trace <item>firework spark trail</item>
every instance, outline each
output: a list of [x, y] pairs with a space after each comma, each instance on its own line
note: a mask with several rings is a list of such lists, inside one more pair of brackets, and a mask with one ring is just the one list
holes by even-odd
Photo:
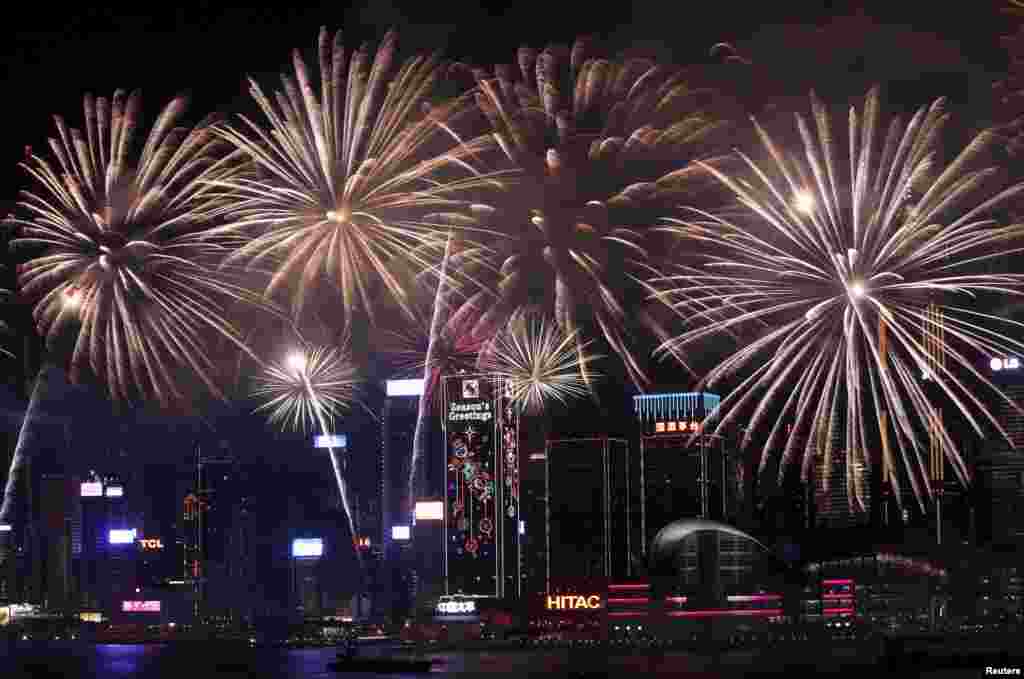
[[[1024, 275], [985, 273], [984, 266], [1019, 252], [1024, 224], [1001, 226], [991, 214], [1024, 192], [1021, 183], [998, 191], [996, 170], [985, 165], [985, 156], [999, 137], [983, 131], [949, 165], [938, 166], [937, 146], [946, 116], [941, 100], [917, 113], [906, 126], [894, 119], [879, 148], [878, 96], [874, 89], [866, 97], [863, 111], [850, 110], [847, 176], [825, 107], [812, 95], [813, 124], [797, 115], [803, 157], [789, 155], [758, 125], [757, 130], [771, 163], [761, 164], [740, 153], [750, 173], [745, 177], [728, 175], [709, 165], [707, 170], [732, 191], [747, 214], [742, 218], [692, 211], [693, 218], [668, 220], [667, 230], [706, 249], [704, 267], [680, 267], [679, 274], [651, 282], [659, 297], [683, 318], [684, 330], [661, 348], [680, 353], [695, 341], [727, 331], [759, 329], [760, 335], [706, 374], [702, 386], [739, 373], [745, 377], [720, 406], [719, 431], [749, 412], [750, 418], [744, 447], [770, 417], [777, 417], [760, 457], [763, 471], [772, 451], [782, 448], [779, 477], [804, 440], [802, 472], [805, 480], [818, 442], [824, 440], [826, 461], [831, 457], [831, 432], [843, 431], [847, 453], [871, 464], [866, 452], [880, 438], [894, 440], [903, 460], [903, 470], [920, 505], [931, 492], [919, 434], [941, 403], [950, 401], [979, 436], [986, 420], [1010, 441], [1004, 429], [958, 374], [969, 375], [1016, 408], [974, 365], [974, 355], [1019, 354], [1024, 344], [990, 325], [1021, 325], [955, 304], [956, 299], [1024, 294]], [[946, 341], [940, 346], [952, 365], [932, 360], [925, 345], [938, 342], [933, 333], [922, 339], [930, 301], [938, 304], [944, 317]], [[944, 424], [936, 432], [943, 451], [963, 484], [968, 470]], [[891, 413], [893, 429], [882, 432], [871, 411]], [[783, 446], [781, 422], [792, 420], [794, 430]], [[880, 326], [890, 338], [885, 352], [878, 342]], [[927, 370], [932, 386], [926, 390], [919, 377]], [[900, 485], [894, 473], [890, 480], [899, 499]], [[791, 389], [778, 414], [779, 396]]]
[[512, 386], [512, 402], [524, 413], [537, 414], [553, 401], [565, 404], [575, 398], [586, 397], [590, 392], [590, 381], [584, 376], [596, 377], [585, 365], [601, 357], [586, 353], [590, 341], [580, 341], [576, 333], [565, 333], [558, 324], [534, 313], [516, 313], [504, 331], [495, 336], [481, 356], [480, 367], [483, 371], [500, 375]]
[[361, 311], [372, 317], [371, 286], [380, 282], [399, 305], [408, 309], [408, 292], [395, 272], [396, 261], [424, 271], [437, 264], [451, 220], [471, 228], [478, 213], [464, 196], [496, 185], [504, 174], [481, 171], [482, 159], [495, 145], [489, 137], [462, 140], [457, 131], [475, 113], [471, 98], [465, 96], [429, 109], [429, 97], [450, 66], [435, 57], [415, 56], [396, 67], [396, 36], [389, 32], [374, 56], [366, 45], [347, 55], [338, 32], [333, 37], [323, 28], [319, 37], [320, 86], [318, 93], [299, 51], [293, 51], [294, 77], [282, 75], [283, 91], [269, 98], [253, 79], [250, 90], [270, 125], [269, 133], [244, 116], [241, 125], [220, 125], [217, 133], [251, 158], [250, 174], [214, 183], [235, 201], [222, 210], [229, 223], [218, 233], [236, 238], [238, 246], [229, 261], [273, 262], [274, 270], [265, 292], [268, 296], [287, 286], [292, 308], [299, 312], [318, 283], [332, 283], [329, 295], [340, 293], [346, 318]]
[[511, 230], [493, 244], [500, 261], [496, 299], [489, 288], [472, 297], [467, 304], [482, 312], [477, 335], [492, 335], [516, 310], [542, 302], [562, 329], [574, 337], [582, 321], [592, 322], [638, 385], [648, 381], [623, 329], [628, 316], [637, 317], [660, 337], [668, 337], [638, 303], [646, 299], [642, 281], [652, 275], [648, 226], [657, 221], [648, 214], [653, 205], [675, 205], [679, 198], [706, 185], [707, 176], [691, 161], [702, 159], [711, 162], [727, 128], [722, 114], [722, 101], [712, 91], [695, 86], [690, 74], [660, 66], [645, 58], [612, 60], [588, 58], [589, 42], [580, 38], [572, 49], [552, 45], [540, 52], [526, 47], [519, 49], [517, 67], [497, 66], [494, 73], [477, 72], [479, 105], [491, 123], [496, 141], [522, 175], [511, 195], [504, 220]]
[[[434, 301], [434, 307], [429, 329], [428, 344], [423, 367], [424, 386], [433, 385], [434, 379], [441, 380], [442, 374], [434, 375], [435, 354], [448, 311], [449, 284], [447, 279], [453, 244], [454, 234], [449, 232], [447, 239]], [[432, 393], [424, 390], [419, 399], [417, 417], [413, 440], [408, 488], [408, 496], [411, 513], [418, 495], [415, 488], [416, 482], [425, 475], [418, 468], [421, 459], [425, 459], [424, 450], [427, 444], [428, 435], [429, 399]]]
[[[257, 380], [251, 395], [265, 401], [254, 412], [267, 412], [271, 423], [284, 429], [305, 432], [318, 429], [324, 436], [334, 434], [333, 423], [336, 417], [349, 409], [356, 397], [357, 373], [346, 349], [317, 347], [291, 356], [282, 364], [270, 364]], [[356, 536], [356, 526], [349, 499], [347, 483], [344, 479], [337, 450], [330, 446], [329, 451], [333, 471], [352, 536]]]

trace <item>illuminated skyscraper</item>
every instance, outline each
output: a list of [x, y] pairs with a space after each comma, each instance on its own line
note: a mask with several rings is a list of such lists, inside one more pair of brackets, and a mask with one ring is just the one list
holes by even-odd
[[978, 488], [979, 537], [984, 541], [1024, 547], [1024, 417], [1018, 409], [1024, 407], [1024, 369], [1020, 358], [992, 358], [992, 368], [1000, 367], [992, 372], [992, 378], [1005, 396], [1012, 400], [1016, 407], [1001, 400], [996, 406], [996, 416], [1013, 443], [1012, 448], [999, 434], [993, 434], [975, 462]]
[[447, 467], [444, 512], [446, 545], [444, 558], [446, 593], [515, 598], [520, 594], [519, 488], [518, 415], [511, 402], [511, 394], [502, 378], [485, 374], [449, 376], [442, 380], [444, 430]]
[[658, 531], [670, 522], [685, 518], [728, 519], [734, 513], [741, 494], [737, 482], [742, 483], [735, 460], [728, 459], [724, 437], [700, 433], [700, 425], [708, 418], [713, 418], [721, 398], [715, 394], [690, 392], [634, 396], [634, 406], [641, 430], [639, 465], [640, 507], [640, 551], [644, 555]]

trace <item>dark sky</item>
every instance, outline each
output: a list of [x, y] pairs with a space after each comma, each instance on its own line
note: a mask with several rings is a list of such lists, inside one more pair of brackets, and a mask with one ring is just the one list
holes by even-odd
[[[320, 25], [343, 29], [354, 44], [367, 40], [377, 42], [389, 26], [398, 28], [404, 55], [416, 49], [439, 48], [448, 56], [482, 65], [513, 61], [519, 45], [542, 46], [550, 41], [569, 43], [578, 34], [596, 33], [612, 52], [630, 49], [653, 52], [680, 63], [706, 59], [710, 45], [722, 41], [766, 43], [763, 54], [784, 64], [788, 54], [798, 62], [793, 76], [794, 88], [819, 77], [823, 88], [836, 83], [854, 89], [871, 80], [896, 77], [909, 104], [917, 105], [941, 93], [969, 100], [971, 87], [986, 87], [985, 72], [1000, 68], [996, 36], [1013, 31], [1009, 20], [999, 15], [996, 3], [911, 3], [893, 2], [869, 3], [863, 11], [879, 25], [895, 24], [904, 28], [846, 37], [851, 42], [879, 48], [868, 58], [852, 57], [840, 65], [847, 73], [813, 72], [814, 62], [831, 63], [829, 54], [810, 54], [785, 41], [770, 42], [780, 32], [770, 26], [791, 23], [826, 23], [831, 16], [856, 12], [856, 2], [700, 3], [654, 1], [603, 3], [394, 2], [373, 0], [348, 6], [338, 2], [276, 9], [233, 7], [203, 2], [179, 9], [172, 3], [133, 3], [126, 10], [72, 9], [45, 3], [21, 3], [16, 20], [7, 21], [0, 46], [5, 102], [0, 147], [0, 200], [9, 205], [26, 182], [16, 166], [28, 145], [41, 152], [53, 130], [51, 115], [62, 114], [71, 126], [81, 124], [81, 97], [86, 92], [109, 96], [115, 88], [143, 89], [147, 127], [168, 97], [181, 90], [193, 91], [192, 120], [214, 111], [233, 113], [251, 107], [244, 78], [249, 73], [268, 85], [276, 85], [276, 74], [288, 66], [292, 47], [311, 51]], [[941, 75], [918, 78], [915, 64], [928, 62], [933, 53]], [[924, 38], [903, 40], [899, 35], [911, 29]], [[958, 76], [956, 61], [960, 57], [966, 65]]]
[[[14, 168], [28, 144], [41, 148], [52, 129], [51, 116], [59, 112], [72, 122], [81, 118], [81, 95], [87, 91], [108, 96], [116, 88], [142, 88], [149, 116], [175, 91], [191, 90], [195, 97], [192, 111], [195, 119], [213, 110], [236, 111], [249, 104], [243, 76], [254, 74], [264, 81], [288, 64], [291, 47], [312, 48], [319, 25], [344, 29], [354, 42], [377, 41], [389, 26], [396, 26], [406, 49], [440, 48], [449, 56], [484, 65], [514, 60], [515, 49], [523, 43], [541, 46], [549, 41], [570, 42], [576, 34], [597, 33], [616, 49], [642, 47], [669, 54], [678, 61], [706, 58], [708, 48], [716, 42], [742, 40], [764, 31], [767, 25], [791, 22], [824, 22], [832, 14], [850, 14], [857, 5], [845, 2], [727, 3], [699, 3], [649, 1], [609, 3], [529, 3], [419, 2], [371, 0], [349, 5], [337, 2], [275, 9], [224, 7], [217, 3], [197, 3], [179, 10], [174, 3], [131, 3], [124, 12], [105, 9], [69, 9], [44, 3], [19, 3], [18, 20], [6, 22], [0, 60], [4, 67], [4, 132], [0, 137], [0, 200], [12, 200], [19, 182]], [[880, 23], [895, 23], [951, 39], [953, 47], [972, 57], [991, 52], [1004, 19], [986, 3], [927, 3], [877, 2], [868, 4], [865, 12]], [[903, 54], [885, 55], [889, 68], [904, 59], [921, 60], [911, 43]], [[792, 47], [781, 43], [774, 48], [781, 53]]]

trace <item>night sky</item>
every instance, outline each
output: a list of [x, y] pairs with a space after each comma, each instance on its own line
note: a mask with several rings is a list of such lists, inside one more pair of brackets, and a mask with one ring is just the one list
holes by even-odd
[[[296, 46], [311, 56], [319, 26], [344, 29], [352, 46], [365, 41], [378, 42], [388, 27], [397, 27], [403, 56], [427, 48], [441, 49], [446, 56], [484, 66], [512, 62], [520, 44], [541, 47], [550, 42], [570, 43], [576, 35], [593, 33], [604, 40], [610, 55], [625, 50], [656, 55], [677, 63], [708, 60], [708, 48], [720, 41], [767, 46], [758, 51], [782, 69], [789, 69], [788, 94], [804, 93], [811, 83], [839, 98], [862, 94], [871, 82], [884, 81], [888, 100], [898, 107], [915, 107], [946, 94], [954, 108], [972, 105], [1006, 63], [996, 37], [1014, 31], [1015, 23], [997, 12], [998, 3], [869, 3], [864, 12], [878, 24], [900, 24], [877, 32], [845, 31], [830, 53], [813, 53], [799, 44], [776, 37], [787, 34], [777, 26], [788, 23], [827, 23], [829, 16], [855, 12], [855, 3], [698, 3], [656, 1], [572, 4], [563, 3], [395, 2], [371, 0], [348, 6], [342, 3], [274, 9], [231, 7], [206, 2], [179, 9], [171, 3], [134, 3], [122, 13], [104, 9], [72, 9], [50, 3], [21, 3], [16, 16], [8, 16], [0, 46], [5, 103], [0, 138], [0, 205], [8, 212], [26, 179], [16, 166], [28, 145], [40, 153], [53, 129], [51, 115], [62, 114], [71, 127], [80, 125], [83, 93], [110, 96], [116, 88], [143, 90], [146, 128], [171, 95], [188, 89], [194, 95], [189, 118], [194, 122], [211, 112], [232, 113], [252, 111], [245, 75], [276, 89], [278, 72], [290, 67], [290, 50]], [[207, 413], [248, 454], [321, 470], [329, 482], [327, 461], [307, 455], [289, 455], [264, 425], [238, 409]], [[130, 426], [121, 446], [164, 461], [187, 458], [194, 432], [182, 421], [167, 435], [167, 422], [147, 415], [144, 426]], [[80, 412], [89, 413], [94, 440], [110, 443], [107, 408], [94, 397], [83, 397]], [[627, 421], [628, 392], [608, 388], [602, 409]], [[7, 430], [12, 431], [24, 402], [12, 388], [1, 403]], [[668, 370], [659, 376], [663, 385], [685, 386], [686, 378]], [[556, 416], [556, 427], [569, 431], [580, 427], [578, 417]], [[18, 363], [2, 361], [0, 368], [15, 382]], [[349, 426], [375, 426], [362, 413]], [[81, 451], [107, 447], [89, 445], [83, 437]], [[289, 444], [297, 449], [305, 444], [298, 438]]]

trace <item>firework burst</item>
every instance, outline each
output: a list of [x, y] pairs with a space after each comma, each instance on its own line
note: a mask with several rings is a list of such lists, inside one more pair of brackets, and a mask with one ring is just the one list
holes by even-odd
[[999, 393], [974, 365], [977, 355], [1017, 354], [1024, 346], [993, 328], [1010, 323], [973, 306], [988, 296], [1020, 295], [1024, 289], [1024, 275], [990, 272], [1000, 259], [1018, 250], [1024, 224], [999, 225], [997, 211], [1024, 191], [1022, 184], [999, 190], [1005, 183], [985, 160], [998, 136], [982, 132], [948, 165], [938, 162], [939, 134], [947, 118], [941, 100], [917, 112], [906, 126], [894, 119], [881, 139], [877, 90], [870, 91], [861, 111], [850, 109], [848, 158], [841, 156], [826, 108], [812, 95], [813, 122], [796, 115], [803, 155], [789, 155], [758, 125], [757, 129], [770, 162], [758, 162], [740, 153], [750, 172], [743, 176], [729, 176], [709, 166], [708, 170], [734, 192], [741, 206], [735, 215], [696, 213], [693, 219], [674, 220], [670, 230], [707, 252], [705, 266], [684, 268], [665, 282], [661, 298], [675, 308], [687, 326], [663, 348], [677, 353], [699, 339], [733, 331], [753, 330], [757, 336], [707, 374], [705, 385], [742, 372], [742, 382], [721, 402], [719, 430], [745, 415], [750, 425], [742, 444], [748, 445], [757, 431], [770, 427], [760, 464], [763, 471], [772, 451], [782, 449], [779, 475], [802, 448], [805, 480], [816, 451], [822, 449], [828, 466], [835, 438], [843, 441], [854, 465], [872, 463], [867, 451], [879, 449], [883, 474], [899, 498], [900, 488], [894, 460], [896, 449], [920, 505], [937, 471], [926, 468], [922, 440], [932, 439], [932, 465], [941, 469], [946, 458], [964, 484], [969, 473], [941, 418], [942, 403], [951, 403], [980, 436], [984, 419], [1006, 434], [965, 380], [967, 376]]
[[211, 376], [216, 372], [205, 351], [205, 335], [222, 336], [238, 343], [238, 333], [224, 320], [222, 301], [242, 293], [213, 267], [223, 251], [214, 242], [206, 240], [212, 214], [222, 201], [213, 195], [208, 183], [229, 176], [237, 166], [236, 157], [210, 131], [208, 120], [191, 129], [175, 127], [187, 104], [184, 97], [175, 98], [162, 111], [140, 151], [135, 147], [141, 96], [117, 91], [112, 99], [84, 97], [85, 132], [68, 128], [60, 117], [55, 117], [58, 137], [49, 141], [54, 161], [30, 154], [22, 166], [39, 186], [21, 194], [20, 213], [9, 220], [20, 232], [11, 247], [39, 253], [18, 266], [21, 295], [36, 301], [33, 314], [40, 331], [51, 345], [67, 329], [73, 329], [74, 347], [70, 362], [70, 377], [76, 381], [87, 368], [105, 383], [113, 398], [155, 397], [164, 403], [193, 399], [175, 386], [180, 369], [192, 370], [213, 393], [221, 394]]
[[706, 176], [690, 161], [709, 158], [726, 128], [715, 92], [697, 87], [689, 74], [640, 58], [612, 60], [588, 58], [589, 41], [580, 38], [572, 49], [552, 45], [541, 52], [523, 47], [518, 52], [518, 68], [496, 67], [494, 75], [479, 72], [478, 104], [490, 121], [497, 142], [521, 174], [503, 219], [512, 228], [494, 246], [499, 255], [498, 300], [486, 289], [471, 300], [476, 309], [487, 309], [480, 322], [489, 335], [519, 309], [542, 303], [562, 329], [577, 342], [580, 323], [591, 323], [625, 365], [632, 379], [640, 385], [648, 381], [624, 330], [628, 316], [650, 327], [657, 325], [632, 302], [645, 299], [638, 281], [650, 274], [650, 226], [662, 212], [649, 211], [653, 205], [670, 206], [702, 184]]
[[525, 413], [538, 413], [554, 401], [564, 404], [575, 398], [586, 397], [590, 392], [589, 384], [584, 375], [589, 374], [592, 380], [595, 375], [588, 371], [588, 364], [601, 357], [585, 353], [590, 341], [582, 341], [577, 335], [578, 331], [566, 333], [555, 323], [538, 315], [521, 313], [512, 318], [504, 331], [495, 336], [481, 356], [480, 367], [483, 371], [500, 375], [511, 385], [513, 402]]
[[255, 412], [266, 412], [271, 423], [286, 430], [305, 432], [319, 430], [323, 433], [332, 433], [334, 419], [351, 408], [359, 381], [357, 371], [345, 347], [307, 347], [288, 356], [284, 361], [268, 365], [263, 374], [257, 379], [251, 395], [265, 402]]
[[[343, 341], [340, 347], [306, 346], [290, 354], [281, 362], [270, 364], [256, 380], [251, 395], [264, 402], [254, 412], [267, 412], [271, 423], [288, 430], [305, 432], [318, 431], [325, 436], [335, 433], [334, 420], [348, 410], [356, 400], [358, 375], [348, 350], [348, 341]], [[341, 459], [342, 451], [330, 446], [328, 450], [343, 509], [352, 535], [356, 536], [357, 532], [344, 473], [345, 460]]]
[[464, 226], [475, 224], [476, 212], [464, 197], [496, 180], [475, 167], [494, 142], [486, 137], [463, 142], [457, 131], [475, 112], [470, 98], [464, 97], [430, 108], [429, 98], [450, 67], [434, 57], [415, 56], [396, 68], [395, 34], [389, 33], [374, 56], [365, 45], [350, 55], [343, 48], [340, 32], [332, 36], [323, 28], [319, 37], [320, 89], [315, 90], [305, 63], [297, 50], [293, 54], [294, 77], [282, 76], [283, 90], [269, 98], [255, 81], [250, 81], [252, 94], [270, 124], [270, 133], [243, 116], [241, 125], [222, 125], [218, 133], [252, 159], [251, 174], [218, 183], [234, 200], [224, 211], [229, 223], [221, 232], [239, 239], [232, 261], [272, 262], [273, 273], [265, 293], [287, 288], [293, 309], [300, 311], [314, 288], [323, 283], [331, 285], [330, 296], [340, 293], [346, 318], [358, 310], [373, 316], [372, 289], [381, 283], [394, 301], [406, 308], [408, 294], [405, 283], [394, 271], [400, 267], [422, 270], [436, 264], [445, 245], [444, 231], [452, 221]]

